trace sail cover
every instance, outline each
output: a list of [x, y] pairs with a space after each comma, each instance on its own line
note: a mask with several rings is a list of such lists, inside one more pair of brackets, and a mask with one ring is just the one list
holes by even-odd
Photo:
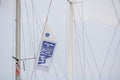
[[53, 33], [52, 32], [49, 28], [50, 27], [46, 26], [43, 33], [42, 39], [41, 46], [38, 57], [37, 66], [38, 69], [47, 70], [48, 72], [50, 61], [51, 63], [52, 56], [53, 56], [56, 44], [56, 40]]

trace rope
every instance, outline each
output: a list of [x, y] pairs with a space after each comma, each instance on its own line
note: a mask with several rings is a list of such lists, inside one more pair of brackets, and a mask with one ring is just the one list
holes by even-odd
[[[75, 55], [76, 57], [75, 57], [76, 60], [75, 62], [77, 62], [77, 57], [79, 57], [79, 56], [77, 56], [77, 53], [79, 54], [79, 52], [77, 52], [77, 49], [78, 49], [78, 51], [81, 49], [79, 48], [79, 41], [78, 38], [79, 37], [77, 33], [77, 29], [76, 28], [77, 25], [76, 25], [76, 21], [75, 21], [75, 14], [73, 10], [73, 15], [74, 15], [74, 34], [75, 34], [75, 40], [74, 39], [75, 47], [74, 48], [76, 55]], [[76, 67], [76, 80], [80, 80], [78, 79], [78, 74], [80, 74], [78, 73], [79, 70], [78, 70], [78, 66], [77, 63], [76, 63], [76, 66], [75, 67]], [[81, 56], [80, 56], [80, 65], [81, 65], [82, 76], [83, 75], [83, 71], [82, 71], [82, 65], [81, 65]], [[78, 43], [77, 43], [78, 42]]]
[[[89, 40], [87, 36], [87, 32], [86, 32], [86, 37], [89, 44], [92, 55], [95, 62], [96, 67], [98, 72], [99, 76], [101, 75], [101, 72], [99, 71], [99, 69], [98, 69], [98, 65], [97, 65], [96, 59], [93, 50]], [[110, 45], [112, 44], [113, 40], [112, 40]], [[109, 52], [110, 48], [108, 49]], [[114, 33], [114, 36], [116, 33]], [[101, 79], [101, 77], [98, 78]], [[80, 15], [79, 16], [80, 17]], [[77, 8], [78, 9], [78, 8]], [[78, 12], [79, 12], [79, 11]], [[80, 14], [80, 13], [79, 13]], [[117, 30], [117, 29], [116, 29]], [[116, 32], [116, 31], [115, 31]]]
[[[25, 8], [27, 16], [28, 25], [29, 32], [31, 36], [32, 36], [31, 32], [32, 34], [32, 31], [29, 27], [30, 27], [30, 23], [28, 11], [27, 4], [26, 0], [24, 0], [25, 4]], [[34, 37], [32, 37], [32, 38], [33, 38]]]
[[[76, 38], [77, 38], [77, 41], [76, 42], [78, 42], [78, 43], [76, 43], [76, 47], [78, 45], [78, 47], [77, 47], [80, 53], [80, 49], [81, 49], [79, 45], [80, 43], [79, 43], [79, 37], [77, 32], [77, 30], [75, 25], [75, 33], [77, 37]], [[80, 65], [81, 65], [80, 69], [81, 68], [82, 75], [84, 77], [83, 67], [82, 67], [82, 60], [81, 60], [81, 55], [79, 54], [79, 56], [80, 58], [79, 59], [80, 59]], [[81, 41], [81, 40], [80, 40]], [[82, 42], [81, 43], [82, 43]]]
[[[79, 45], [79, 38], [76, 27], [75, 14], [73, 11], [74, 21], [75, 31], [77, 38], [76, 36], [77, 40], [77, 41]], [[84, 72], [82, 65], [81, 55], [79, 53], [80, 59], [81, 70], [83, 78], [84, 80], [84, 74], [83, 70]], [[80, 46], [78, 45], [77, 49], [78, 47], [78, 50], [80, 50]], [[82, 43], [82, 42], [81, 41], [81, 43]]]
[[[32, 39], [31, 38], [33, 38], [32, 31], [30, 25], [31, 27], [30, 22], [30, 21], [29, 17], [27, 4], [26, 0], [24, 0], [25, 2], [25, 7], [27, 18], [28, 25], [29, 37], [30, 38], [29, 42], [29, 58], [30, 56], [30, 52], [34, 53], [32, 52], [34, 50], [33, 46], [34, 46], [32, 43]], [[30, 51], [31, 49], [32, 51]]]
[[[67, 16], [68, 12], [67, 14], [68, 10], [68, 8], [66, 6], [66, 29], [65, 27], [66, 31], [65, 35], [66, 33], [65, 40], [65, 44], [66, 42], [65, 49], [65, 56], [66, 58], [67, 56], [68, 51], [66, 50], [68, 50], [67, 48], [68, 42], [67, 44], [68, 40], [67, 34], [68, 36], [67, 32], [68, 34], [67, 27], [68, 29], [67, 25], [68, 27], [67, 20], [68, 16], [67, 18], [68, 14]], [[65, 70], [65, 80], [67, 80], [67, 66], [66, 68], [67, 64], [66, 66], [67, 61], [65, 57], [65, 66], [64, 70], [65, 68], [64, 72]]]
[[[84, 64], [83, 62], [84, 67], [82, 69], [82, 63], [81, 65], [81, 69], [83, 77], [83, 80], [86, 80], [86, 76], [85, 65], [85, 53], [84, 40], [84, 30], [85, 32], [83, 17], [82, 19], [82, 23], [83, 33], [83, 37], [82, 35], [83, 39], [83, 44], [81, 41], [83, 49], [83, 53], [84, 61], [83, 59]], [[73, 14], [74, 18], [75, 28], [76, 29], [75, 14], [73, 12], [74, 16]], [[78, 30], [75, 31], [77, 35], [78, 35], [77, 31]], [[77, 37], [77, 41], [78, 39], [79, 40], [79, 36], [78, 36]], [[83, 15], [83, 9], [82, 10], [82, 17]], [[77, 44], [79, 48], [80, 51], [80, 48], [78, 44]], [[82, 3], [82, 8], [83, 8], [83, 4]], [[80, 59], [80, 61], [81, 61], [81, 60]], [[79, 41], [78, 41], [78, 42], [79, 42]]]
[[[120, 20], [119, 16], [117, 12], [117, 10], [115, 6], [115, 4], [113, 0], [111, 0], [114, 11], [117, 19], [119, 26], [120, 24]], [[120, 1], [119, 0], [119, 2], [120, 2]]]
[[[79, 41], [79, 37], [77, 32], [75, 19], [75, 14], [73, 12], [74, 18], [74, 22], [75, 30], [74, 28], [75, 32], [75, 33], [77, 37], [76, 36], [77, 41], [75, 41], [79, 43], [76, 43], [76, 47], [77, 45], [79, 46], [75, 49], [79, 48], [77, 49], [80, 50]], [[82, 64], [81, 55], [79, 53], [80, 58], [80, 62], [82, 75], [84, 78], [84, 74]], [[82, 43], [82, 42], [81, 41], [81, 43]], [[80, 51], [79, 50], [79, 52], [80, 52]]]
[[[36, 20], [36, 24], [38, 24], [40, 26], [37, 19], [37, 17], [35, 13], [35, 9], [34, 9], [33, 1], [32, 0], [30, 0], [31, 1], [31, 6], [32, 6], [32, 18], [33, 18], [32, 22], [33, 21], [33, 27], [35, 27], [34, 23], [35, 24], [34, 19]], [[37, 38], [35, 37], [35, 32], [36, 30], [35, 30], [36, 28], [33, 28], [33, 36], [34, 36], [34, 39], [33, 39], [33, 53], [34, 53], [34, 57], [35, 57], [36, 49], [35, 49], [36, 47], [35, 46], [37, 42], [36, 41], [35, 38]], [[34, 79], [36, 80], [36, 74], [37, 73], [35, 69], [34, 77], [35, 76]], [[41, 28], [38, 29], [42, 32], [42, 29]], [[34, 16], [36, 17], [34, 18]], [[36, 43], [35, 42], [36, 42]]]
[[[25, 32], [23, 28], [23, 23], [21, 26], [21, 30], [23, 37], [22, 35], [23, 39], [23, 44], [25, 57], [26, 58], [27, 53], [26, 49], [27, 51], [25, 40], [25, 33], [23, 32]], [[28, 80], [28, 76], [29, 76], [27, 68], [29, 67], [25, 66], [26, 68], [26, 79]], [[27, 61], [25, 61], [25, 65], [26, 63], [28, 65]], [[22, 15], [21, 17], [23, 17]], [[22, 14], [22, 13], [21, 12], [21, 14]]]
[[[28, 30], [29, 31], [29, 38], [33, 38], [32, 31], [30, 27], [30, 19], [29, 20], [28, 7], [27, 7], [27, 1], [26, 0], [24, 0], [24, 3], [25, 3], [25, 10], [26, 10], [26, 15], [28, 16], [26, 18], [27, 18]], [[31, 51], [30, 50], [33, 50], [34, 48], [32, 48], [33, 47], [32, 40], [30, 39], [30, 41], [29, 41], [29, 57], [30, 57], [30, 53]], [[27, 52], [26, 50], [28, 50], [26, 49], [26, 45], [25, 45], [25, 36], [23, 36], [23, 44], [24, 44], [24, 49], [25, 49], [25, 58], [26, 58]], [[26, 75], [28, 76], [26, 78], [27, 78], [27, 80], [29, 79], [28, 66], [26, 66]], [[23, 32], [22, 33], [23, 33], [23, 35], [24, 35], [24, 29], [22, 28], [23, 29]], [[27, 63], [27, 60], [26, 63], [27, 65], [29, 65], [29, 63]], [[32, 47], [31, 46], [32, 46]], [[31, 49], [30, 49], [31, 48]]]
[[85, 59], [85, 40], [84, 36], [85, 32], [84, 19], [83, 11], [84, 7], [84, 4], [82, 2], [82, 29], [83, 33], [82, 31], [83, 44], [83, 51], [84, 63], [84, 68], [83, 66], [84, 74], [84, 80], [86, 80], [86, 72]]
[[[35, 1], [35, 5], [36, 3], [35, 7], [37, 15], [39, 15], [39, 12], [38, 12], [36, 0]], [[42, 26], [44, 25], [42, 20], [40, 16], [38, 16], [38, 18]], [[37, 3], [40, 4], [40, 2]], [[43, 30], [42, 27], [41, 29]], [[37, 0], [39, 1], [41, 0]]]
[[92, 80], [94, 80], [93, 74], [90, 66], [89, 61], [87, 57], [87, 55], [85, 55], [87, 64], [88, 64], [89, 71], [91, 76]]
[[[76, 52], [75, 57], [76, 55], [75, 59], [76, 65], [75, 64], [76, 74], [76, 80], [78, 80], [78, 69], [77, 60], [77, 49], [75, 45], [75, 52], [74, 50], [75, 54]], [[77, 41], [75, 37], [74, 43], [77, 44]], [[74, 31], [75, 31], [75, 30], [74, 29]]]
[[[78, 46], [78, 50], [80, 50], [79, 43], [80, 42], [82, 43], [82, 41], [83, 40], [79, 41], [79, 37], [77, 32], [75, 19], [74, 17], [75, 29], [76, 34], [77, 38], [76, 36], [77, 40], [76, 42], [79, 42], [77, 44]], [[90, 74], [91, 74], [92, 80], [94, 80], [93, 76], [90, 65], [89, 64], [88, 60], [87, 55], [84, 56], [87, 58], [85, 58], [89, 67], [88, 66], [89, 70]], [[81, 64], [81, 68], [82, 74], [83, 76], [82, 66]], [[79, 58], [81, 59], [81, 57]], [[80, 61], [81, 61], [82, 60], [80, 60]]]
[[[40, 31], [42, 32], [42, 28], [40, 27], [39, 23], [40, 20], [41, 26], [43, 26], [42, 20], [41, 19], [39, 15], [37, 19], [37, 15], [39, 14], [36, 6], [34, 8], [33, 0], [31, 0], [31, 3], [32, 7], [35, 17], [36, 21], [39, 26]], [[36, 8], [37, 13], [36, 15], [35, 10]], [[39, 18], [39, 21], [38, 20]]]
[[[44, 26], [43, 33], [42, 32], [42, 36], [43, 38], [43, 34], [45, 30], [46, 23], [47, 23], [50, 10], [52, 2], [52, 0], [51, 0], [49, 6], [46, 19]], [[34, 71], [37, 59], [36, 57], [33, 68], [31, 75], [30, 80], [32, 80], [32, 78]], [[38, 56], [40, 48], [40, 45], [37, 53], [37, 57]], [[41, 45], [41, 41], [42, 41], [41, 39], [40, 43]]]
[[119, 42], [117, 46], [117, 47], [113, 60], [110, 70], [108, 78], [108, 80], [110, 80], [111, 75], [115, 61], [115, 60], [117, 56], [118, 51], [120, 46], [120, 39]]
[[118, 27], [117, 25], [113, 35], [111, 42], [106, 55], [102, 68], [99, 76], [98, 80], [101, 80], [99, 79], [101, 76], [105, 65], [110, 51], [113, 41], [118, 29], [119, 24], [120, 26], [120, 21], [117, 11], [115, 7], [115, 5], [113, 1], [114, 0], [111, 0], [113, 6], [114, 12], [115, 10], [116, 17], [118, 21]]
[[[14, 44], [12, 45], [12, 56], [15, 55], [15, 26], [12, 27], [13, 30], [13, 32], [12, 32], [12, 37], [14, 37], [12, 38], [12, 43]], [[14, 65], [14, 62], [12, 58], [12, 80], [14, 80], [14, 72], [16, 71], [14, 70], [15, 65]], [[13, 20], [14, 20], [14, 17], [13, 17]], [[14, 25], [14, 22], [13, 22], [13, 25]], [[13, 10], [12, 10], [13, 11]], [[14, 13], [14, 12], [13, 13]]]
[[[88, 44], [90, 48], [91, 54], [93, 58], [97, 69], [98, 75], [100, 75], [100, 73], [96, 59], [96, 58], [93, 51], [92, 47], [88, 38], [88, 35], [86, 31], [86, 37]], [[101, 80], [102, 80], [102, 79], [101, 78]]]
[[[86, 59], [85, 57], [87, 63], [89, 67], [88, 66], [89, 70], [90, 74], [91, 74], [92, 80], [94, 80], [93, 75], [91, 69], [91, 68], [88, 61], [87, 55], [85, 55]], [[83, 74], [82, 68], [82, 66], [81, 64], [81, 70]], [[78, 34], [76, 34], [77, 38], [79, 37]], [[79, 42], [78, 38], [76, 42]], [[77, 43], [78, 47], [79, 45], [78, 44], [80, 43]], [[80, 50], [80, 47], [77, 49]], [[77, 32], [77, 31], [78, 30], [74, 31]], [[81, 59], [81, 57], [79, 58]], [[76, 29], [76, 28], [75, 27], [75, 29]], [[81, 41], [81, 43], [82, 43], [82, 42]], [[82, 60], [80, 60], [80, 61], [81, 61]]]
[[[37, 19], [37, 16], [35, 12], [35, 9], [33, 4], [33, 1], [31, 0], [31, 6], [32, 6], [32, 16], [33, 16], [33, 22], [34, 22], [34, 16], [35, 16], [35, 19], [37, 23], [36, 24], [38, 24], [40, 26]], [[37, 35], [35, 35], [35, 33], [38, 33], [38, 29], [36, 31], [34, 27], [34, 39], [35, 39], [35, 36], [39, 37]], [[38, 41], [37, 38], [36, 41], [34, 41], [34, 43], [36, 45]], [[34, 50], [35, 52], [34, 52], [34, 57], [35, 57], [35, 53], [36, 53], [36, 51], [34, 46]], [[42, 32], [42, 29], [41, 28], [39, 28], [40, 31]], [[35, 25], [34, 25], [35, 23], [33, 23], [33, 26], [35, 27]], [[40, 20], [42, 19], [38, 16]], [[41, 22], [40, 22], [41, 23]], [[42, 24], [41, 24], [42, 25]]]
[[[24, 45], [23, 44], [24, 48], [25, 53], [24, 51], [25, 55], [25, 59], [26, 57], [26, 53], [27, 55], [26, 49], [27, 51], [25, 43], [25, 39], [23, 27], [22, 25], [21, 30], [22, 28], [23, 38], [23, 43]], [[27, 79], [28, 80], [28, 71], [27, 71], [26, 70]], [[26, 67], [25, 65], [26, 69], [27, 70], [27, 66]], [[26, 63], [27, 65], [27, 60]]]
[[116, 27], [116, 28], [111, 41], [108, 49], [107, 52], [104, 62], [102, 66], [102, 67], [98, 80], [100, 80], [103, 70], [106, 64], [106, 62], [108, 58], [112, 44], [113, 44], [114, 36], [115, 38], [116, 32], [118, 27]]

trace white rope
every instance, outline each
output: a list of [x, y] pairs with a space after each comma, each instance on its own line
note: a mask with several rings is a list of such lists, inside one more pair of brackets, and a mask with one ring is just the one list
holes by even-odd
[[[30, 80], [32, 80], [33, 74], [34, 72], [37, 59], [39, 53], [41, 41], [40, 40], [39, 47], [36, 57], [33, 68], [31, 75]], [[47, 23], [50, 10], [52, 2], [52, 0], [50, 2], [48, 11], [46, 19], [44, 26], [43, 33], [42, 34], [42, 38], [45, 30], [45, 27]]]

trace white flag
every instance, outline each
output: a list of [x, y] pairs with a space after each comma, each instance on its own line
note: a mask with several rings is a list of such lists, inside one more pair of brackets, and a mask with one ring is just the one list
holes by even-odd
[[52, 57], [53, 56], [56, 44], [56, 40], [54, 35], [48, 26], [46, 26], [44, 32], [43, 33], [41, 47], [38, 57], [37, 65], [38, 69], [39, 69], [47, 70], [48, 72], [49, 65], [51, 61]]

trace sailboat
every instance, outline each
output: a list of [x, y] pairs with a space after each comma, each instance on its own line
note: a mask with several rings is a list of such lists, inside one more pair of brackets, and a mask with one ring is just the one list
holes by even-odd
[[[48, 24], [48, 20], [50, 12], [52, 1], [53, 0], [51, 0], [49, 5], [46, 19], [44, 21], [44, 25], [42, 25], [41, 32], [42, 33], [36, 36], [40, 38], [37, 40], [34, 39], [36, 35], [36, 34], [34, 31], [33, 34], [25, 35], [30, 37], [28, 38], [30, 39], [31, 37], [31, 42], [25, 43], [29, 45], [30, 46], [26, 46], [24, 42], [25, 42], [24, 37], [21, 40], [21, 34], [25, 34], [23, 33], [21, 33], [21, 14], [22, 12], [20, 4], [21, 3], [20, 0], [16, 0], [16, 54], [15, 58], [13, 55], [13, 59], [15, 59], [15, 74], [15, 80], [25, 80], [21, 78], [24, 77], [25, 77], [26, 80], [39, 80], [36, 78], [39, 78], [45, 80], [81, 80], [79, 79], [87, 80], [87, 73], [90, 79], [91, 78], [93, 79], [91, 80], [96, 80], [93, 78], [93, 74], [91, 70], [91, 67], [89, 67], [89, 61], [85, 53], [85, 35], [87, 35], [85, 31], [84, 23], [83, 18], [83, 12], [82, 15], [82, 23], [81, 21], [82, 26], [81, 31], [82, 29], [82, 38], [81, 42], [78, 36], [80, 35], [79, 34], [77, 31], [75, 27], [76, 27], [75, 15], [73, 7], [73, 5], [77, 5], [82, 4], [82, 10], [83, 8], [83, 3], [82, 1], [78, 2], [77, 1], [69, 0], [67, 2], [68, 5], [69, 3], [69, 18], [68, 31], [66, 28], [66, 33], [68, 37], [66, 39], [65, 45], [62, 45], [66, 49], [68, 49], [68, 52], [67, 50], [63, 50], [66, 52], [64, 52], [60, 50], [59, 51], [60, 54], [57, 54], [58, 51], [56, 51], [62, 47], [57, 48], [59, 47], [56, 46], [60, 43], [57, 40], [56, 42], [55, 36], [51, 38], [48, 38], [55, 33], [51, 32], [53, 31], [49, 29], [50, 27]], [[39, 17], [35, 16], [37, 12], [34, 11], [36, 10], [33, 5], [33, 1], [30, 2], [32, 3], [31, 5], [33, 12], [32, 14], [28, 14], [29, 12], [26, 13], [27, 18], [29, 18], [30, 15], [34, 15], [33, 17], [34, 17], [32, 21], [36, 21], [36, 23], [31, 25], [34, 26], [40, 24], [37, 22]], [[102, 80], [102, 71], [104, 67], [101, 70], [101, 72], [98, 68], [98, 66], [94, 54], [92, 54], [95, 65], [97, 69], [96, 72], [98, 78], [96, 79], [101, 80]], [[24, 49], [22, 52], [21, 47], [21, 43], [24, 44]], [[31, 20], [28, 19], [28, 23], [29, 28], [31, 24]], [[25, 2], [26, 9], [25, 10], [25, 11], [28, 11], [27, 7], [28, 7], [27, 2]], [[45, 53], [44, 55], [45, 48], [48, 49], [47, 56]], [[25, 48], [30, 48], [31, 50], [31, 51], [26, 51]], [[34, 53], [34, 54], [25, 54], [21, 52], [30, 53]], [[87, 68], [88, 66], [89, 70], [87, 71], [86, 67]], [[64, 53], [68, 53], [69, 54], [62, 54]], [[81, 47], [81, 52], [79, 51], [80, 49]], [[60, 57], [55, 57], [59, 55]], [[62, 55], [66, 56], [64, 58]], [[88, 42], [90, 41], [87, 38]], [[25, 65], [28, 64], [29, 64], [29, 66]], [[29, 31], [31, 32], [31, 28]], [[37, 69], [41, 69], [39, 70], [35, 70]], [[82, 77], [80, 76], [78, 75], [82, 75]], [[76, 44], [77, 46], [73, 45]], [[32, 49], [33, 49], [35, 50], [32, 51]], [[21, 42], [22, 40], [23, 42], [23, 43]], [[37, 43], [34, 42], [37, 41]], [[68, 46], [66, 46], [67, 43]], [[91, 46], [91, 44], [88, 45]], [[29, 57], [25, 57], [28, 56], [29, 55]], [[36, 27], [32, 28], [33, 29]], [[82, 46], [79, 45], [81, 44]], [[47, 69], [50, 68], [49, 70]], [[74, 25], [74, 29], [73, 27]], [[48, 60], [48, 64], [47, 62]]]

